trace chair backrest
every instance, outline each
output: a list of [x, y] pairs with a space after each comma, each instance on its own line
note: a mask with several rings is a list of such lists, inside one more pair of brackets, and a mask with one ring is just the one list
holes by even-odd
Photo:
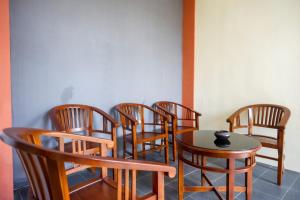
[[248, 107], [248, 114], [249, 122], [254, 124], [252, 125], [256, 126], [272, 128], [277, 128], [284, 117], [286, 117], [290, 115], [290, 113], [289, 109], [282, 106], [274, 105], [252, 105], [254, 106]]
[[154, 107], [163, 108], [171, 113], [172, 113], [177, 116], [177, 103], [173, 102], [163, 101], [158, 101], [160, 102], [156, 102], [154, 105]]
[[[247, 106], [241, 108], [232, 115], [232, 117], [228, 118], [229, 122], [231, 118], [235, 120], [234, 123], [235, 128], [244, 127], [246, 127], [245, 126], [249, 128], [250, 135], [252, 131], [251, 127], [255, 126], [260, 127], [267, 128], [280, 129], [284, 129], [288, 120], [290, 116], [290, 110], [287, 108], [283, 106], [271, 104], [256, 104]], [[243, 115], [248, 117], [247, 118], [246, 126], [242, 124], [241, 119]]]
[[188, 120], [195, 120], [195, 111], [188, 107], [181, 104], [175, 102], [163, 101], [159, 101], [154, 104], [154, 107], [161, 111], [165, 114], [168, 115], [164, 110], [167, 111], [173, 115], [173, 117], [176, 117], [177, 119]]
[[144, 121], [144, 109], [146, 106], [141, 104], [131, 103], [124, 103], [116, 106], [116, 108], [117, 110], [122, 112], [128, 115], [133, 117], [134, 119], [138, 121], [138, 123], [143, 123]]
[[[70, 199], [70, 193], [64, 164], [67, 162], [76, 163], [82, 165], [87, 165], [91, 167], [112, 168], [118, 170], [117, 184], [118, 200], [122, 199], [124, 193], [127, 200], [130, 194], [132, 199], [136, 199], [136, 171], [139, 170], [152, 171], [156, 172], [161, 183], [163, 184], [164, 173], [168, 173], [170, 177], [174, 177], [176, 172], [175, 168], [170, 166], [143, 161], [132, 161], [121, 159], [117, 159], [94, 156], [89, 156], [76, 154], [66, 153], [51, 149], [42, 146], [41, 137], [43, 136], [56, 137], [72, 137], [72, 134], [56, 132], [46, 130], [25, 128], [10, 128], [4, 130], [4, 135], [0, 137], [0, 139], [9, 145], [15, 148], [20, 158], [30, 183], [34, 198], [41, 200], [48, 200], [52, 199], [59, 200], [66, 200]], [[109, 140], [93, 138], [85, 136], [78, 136], [82, 138], [89, 138], [92, 140], [102, 141], [101, 150], [106, 151], [107, 148], [112, 148], [114, 143]], [[122, 170], [125, 169], [125, 187], [122, 186]], [[131, 184], [131, 188], [129, 185], [129, 176], [130, 170], [132, 175]]]
[[[141, 125], [142, 129], [144, 129], [145, 120], [146, 121], [150, 120], [145, 118], [145, 113], [151, 111], [149, 112], [153, 112], [154, 110], [146, 105], [134, 103], [121, 103], [123, 104], [119, 104], [116, 106], [116, 110], [120, 113], [120, 120], [123, 128], [128, 129], [132, 129], [132, 127], [133, 125], [138, 126], [136, 125]], [[155, 117], [153, 114], [153, 124], [155, 119]]]
[[169, 121], [169, 124], [173, 124], [176, 123], [176, 125], [181, 125], [190, 127], [194, 127], [199, 130], [199, 119], [197, 118], [201, 116], [201, 114], [190, 108], [184, 105], [178, 103], [166, 101], [159, 101], [155, 103], [154, 103], [153, 107], [161, 112], [168, 117]]
[[87, 131], [91, 132], [93, 125], [93, 113], [92, 108], [91, 106], [75, 104], [65, 104], [67, 105], [62, 105], [52, 108], [49, 112], [50, 117], [55, 129], [58, 131], [62, 131], [70, 133], [74, 132]]

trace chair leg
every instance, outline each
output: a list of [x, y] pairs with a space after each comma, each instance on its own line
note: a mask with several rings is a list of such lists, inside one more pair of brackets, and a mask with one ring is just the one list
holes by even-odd
[[169, 164], [169, 152], [168, 139], [166, 138], [164, 139], [165, 145], [165, 163], [168, 164]]
[[125, 137], [123, 139], [123, 157], [125, 160], [126, 156], [126, 149], [127, 149]]
[[132, 144], [132, 149], [133, 159], [137, 160], [138, 159], [137, 146], [138, 145]]
[[172, 135], [173, 149], [173, 160], [175, 163], [176, 160], [177, 150], [176, 137], [174, 132]]
[[283, 151], [279, 150], [278, 153], [278, 162], [277, 177], [277, 185], [281, 185], [282, 183], [283, 174], [284, 170], [283, 157]]
[[146, 157], [145, 153], [146, 154], [145, 152], [146, 148], [145, 147], [145, 143], [142, 143], [143, 154], [142, 152], [143, 159], [147, 158]]

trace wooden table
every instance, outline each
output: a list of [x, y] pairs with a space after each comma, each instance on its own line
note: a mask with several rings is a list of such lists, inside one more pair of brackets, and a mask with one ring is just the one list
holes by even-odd
[[[246, 192], [246, 199], [249, 200], [252, 198], [252, 179], [253, 169], [256, 164], [255, 159], [255, 154], [261, 147], [261, 142], [247, 136], [235, 133], [230, 133], [229, 144], [226, 145], [218, 143], [214, 134], [215, 131], [195, 131], [175, 136], [178, 147], [178, 194], [179, 200], [182, 200], [184, 192], [203, 192], [214, 191], [220, 200], [223, 198], [220, 192], [226, 192], [226, 199], [230, 200], [234, 199], [234, 192]], [[184, 186], [184, 170], [183, 165], [184, 163], [201, 169], [201, 186]], [[205, 173], [208, 171], [219, 173], [226, 173], [226, 186], [214, 186]], [[226, 159], [227, 164], [226, 168], [207, 166], [207, 157], [219, 158]], [[235, 175], [240, 173], [245, 173], [245, 186], [235, 186]], [[241, 159], [246, 163], [241, 167], [235, 167], [236, 159]]]

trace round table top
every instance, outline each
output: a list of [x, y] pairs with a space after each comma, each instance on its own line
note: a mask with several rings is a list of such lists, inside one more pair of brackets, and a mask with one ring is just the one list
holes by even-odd
[[229, 151], [233, 151], [235, 152], [240, 151], [257, 150], [261, 148], [261, 143], [253, 138], [250, 137], [245, 135], [230, 132], [230, 136], [227, 142], [230, 141], [228, 142], [226, 147], [226, 145], [220, 145], [216, 142], [216, 138], [214, 134], [217, 131], [213, 130], [202, 130], [198, 131], [194, 131], [189, 133], [178, 134], [176, 137], [177, 142], [184, 144], [185, 146], [197, 148], [202, 149], [212, 150]]

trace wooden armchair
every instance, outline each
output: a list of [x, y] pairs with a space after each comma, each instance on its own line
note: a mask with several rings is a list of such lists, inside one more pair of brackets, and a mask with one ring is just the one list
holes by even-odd
[[[283, 164], [284, 156], [284, 144], [285, 128], [287, 123], [290, 116], [290, 110], [287, 108], [279, 105], [265, 104], [257, 104], [255, 105], [251, 105], [241, 108], [230, 116], [226, 121], [230, 124], [229, 129], [232, 133], [237, 129], [246, 128], [249, 136], [253, 137], [261, 142], [263, 147], [277, 149], [278, 153], [278, 157], [276, 158], [264, 155], [257, 154], [257, 156], [273, 160], [278, 161], [277, 185], [281, 185], [284, 168], [284, 162]], [[255, 133], [254, 127], [260, 127], [274, 129], [277, 131], [276, 137], [271, 137], [266, 135], [260, 134]]]
[[[170, 163], [168, 158], [169, 154], [168, 143], [168, 130], [167, 117], [148, 106], [142, 104], [128, 103], [124, 103], [116, 106], [116, 109], [119, 113], [122, 126], [123, 130], [123, 135], [124, 145], [123, 143], [124, 151], [124, 158], [126, 157], [126, 153], [130, 155], [135, 159], [138, 159], [138, 153], [142, 153], [144, 159], [145, 157], [145, 153], [149, 151], [161, 150], [164, 149], [165, 155], [165, 163]], [[127, 143], [131, 143], [132, 147], [132, 152], [127, 151]], [[138, 152], [138, 145], [142, 145], [142, 150]], [[159, 121], [154, 118], [158, 115], [160, 116]], [[157, 144], [156, 141], [160, 141], [160, 144]], [[151, 147], [148, 150], [147, 147]]]
[[[55, 129], [55, 130], [68, 133], [77, 134], [81, 134], [89, 136], [93, 136], [96, 134], [103, 134], [110, 135], [111, 139], [114, 143], [114, 147], [112, 153], [113, 157], [117, 158], [117, 145], [116, 128], [119, 126], [117, 121], [109, 115], [103, 111], [95, 107], [90, 106], [86, 105], [72, 104], [67, 104], [54, 107], [49, 112], [50, 117]], [[66, 152], [71, 152], [72, 147], [73, 143], [67, 142], [63, 145], [65, 146], [60, 145], [60, 148], [64, 148]], [[89, 142], [86, 144], [88, 149], [91, 149], [98, 150], [98, 146]], [[90, 150], [94, 153], [96, 153], [92, 150]], [[73, 171], [76, 172], [76, 170]]]
[[169, 117], [169, 122], [168, 120], [169, 125], [168, 129], [170, 134], [172, 135], [172, 141], [169, 143], [173, 144], [173, 161], [177, 160], [176, 159], [177, 152], [176, 141], [176, 134], [186, 133], [191, 131], [198, 130], [199, 130], [199, 118], [201, 114], [183, 105], [173, 102], [163, 101], [159, 101], [154, 104], [153, 107], [164, 114], [165, 115]]
[[[108, 148], [112, 148], [114, 144], [111, 140], [102, 139], [86, 136], [80, 136], [58, 132], [44, 130], [24, 128], [10, 128], [4, 130], [4, 135], [0, 136], [0, 139], [9, 145], [15, 148], [20, 158], [30, 183], [31, 191], [29, 194], [29, 199], [50, 200], [50, 199], [61, 200], [67, 200], [72, 199], [76, 200], [85, 199], [99, 199], [103, 200], [108, 199], [126, 200], [145, 199], [155, 199], [164, 200], [164, 173], [167, 173], [170, 177], [174, 177], [176, 172], [175, 168], [166, 165], [143, 161], [137, 161], [111, 158], [106, 158], [105, 154]], [[102, 157], [97, 156], [85, 155], [80, 152], [76, 154], [68, 153], [44, 147], [41, 138], [43, 137], [67, 138], [76, 142], [77, 149], [80, 149], [80, 144], [88, 142], [94, 142], [100, 144], [99, 149], [101, 149]], [[80, 184], [69, 189], [64, 163], [69, 162], [88, 167], [99, 167], [102, 171], [101, 176]], [[136, 175], [139, 170], [153, 172], [153, 192], [142, 197], [138, 197], [136, 193]], [[117, 170], [117, 177], [116, 182], [107, 176], [107, 169], [112, 168]]]

